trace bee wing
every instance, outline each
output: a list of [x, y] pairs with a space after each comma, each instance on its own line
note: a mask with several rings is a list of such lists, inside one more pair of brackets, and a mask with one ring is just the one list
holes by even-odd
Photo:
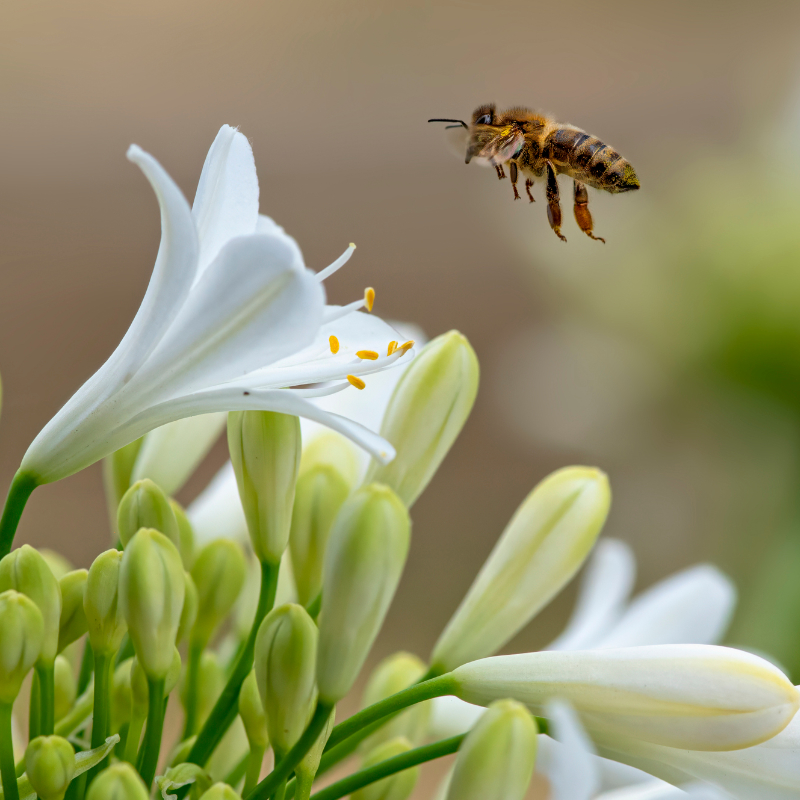
[[488, 165], [502, 164], [514, 158], [521, 151], [525, 143], [523, 131], [513, 130], [503, 131], [493, 136], [481, 146], [478, 142], [474, 153], [468, 155], [468, 161], [474, 158], [483, 164]]

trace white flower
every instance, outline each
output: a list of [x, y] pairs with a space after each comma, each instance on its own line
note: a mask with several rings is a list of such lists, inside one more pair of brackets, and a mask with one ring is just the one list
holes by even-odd
[[[362, 299], [344, 307], [326, 306], [322, 282], [351, 256], [352, 246], [331, 266], [316, 274], [305, 268], [297, 243], [270, 219], [258, 215], [258, 184], [251, 149], [244, 135], [224, 125], [208, 153], [192, 209], [175, 184], [154, 158], [133, 145], [127, 156], [143, 170], [161, 205], [162, 239], [150, 284], [130, 328], [110, 358], [76, 393], [38, 435], [23, 458], [21, 470], [40, 484], [70, 475], [151, 430], [181, 418], [229, 410], [263, 409], [309, 417], [351, 438], [377, 458], [387, 462], [394, 456], [391, 446], [364, 426], [318, 409], [307, 398], [351, 388], [346, 376], [367, 376], [414, 354], [400, 349], [387, 356], [387, 345], [399, 335], [375, 316], [354, 313], [368, 301]], [[378, 359], [360, 359], [355, 352], [366, 349], [377, 351]], [[329, 336], [339, 339], [338, 353], [331, 352]]]

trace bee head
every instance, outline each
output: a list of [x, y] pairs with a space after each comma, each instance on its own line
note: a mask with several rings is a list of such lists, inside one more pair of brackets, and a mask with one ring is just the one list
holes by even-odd
[[472, 122], [473, 126], [480, 125], [494, 125], [496, 122], [496, 106], [493, 104], [486, 104], [478, 107], [474, 112], [472, 116]]

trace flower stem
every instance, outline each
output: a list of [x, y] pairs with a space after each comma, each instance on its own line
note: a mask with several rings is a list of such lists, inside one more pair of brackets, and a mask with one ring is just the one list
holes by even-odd
[[153, 680], [148, 678], [148, 713], [146, 729], [143, 747], [143, 756], [139, 773], [149, 792], [156, 771], [161, 743], [165, 709], [166, 705], [164, 695], [165, 682], [164, 678]]
[[36, 675], [38, 679], [39, 689], [39, 708], [40, 714], [39, 735], [49, 736], [53, 734], [54, 730], [54, 663], [40, 667], [36, 666]]
[[251, 745], [251, 747], [247, 763], [247, 768], [245, 781], [241, 796], [246, 796], [254, 789], [258, 782], [265, 753], [265, 748], [257, 745]]
[[358, 771], [312, 795], [312, 800], [337, 800], [377, 781], [415, 766], [456, 752], [466, 735], [463, 734], [428, 745], [416, 748], [362, 770]]
[[12, 740], [12, 704], [0, 703], [0, 774], [2, 781], [4, 800], [19, 800], [19, 795], [15, 770]]
[[[110, 711], [110, 685], [111, 669], [114, 658], [114, 653], [95, 653], [94, 658], [94, 669], [95, 673], [92, 724], [91, 747], [96, 748], [103, 744], [108, 734]], [[93, 779], [105, 767], [105, 759], [91, 769], [87, 777], [87, 787]]]
[[142, 732], [146, 717], [135, 710], [132, 713], [125, 744], [125, 751], [123, 760], [135, 766], [136, 764], [138, 750]]
[[82, 694], [88, 686], [91, 678], [94, 667], [94, 656], [93, 649], [87, 636], [85, 643], [79, 673], [77, 690], [79, 694]]
[[0, 521], [0, 559], [10, 552], [19, 521], [28, 499], [33, 491], [39, 484], [37, 477], [29, 471], [18, 470], [15, 475], [10, 486]]
[[196, 733], [197, 719], [199, 665], [203, 650], [202, 646], [192, 642], [189, 647], [186, 674], [186, 716], [182, 740], [187, 739]]
[[83, 693], [79, 698], [71, 710], [63, 717], [58, 722], [55, 726], [55, 731], [56, 735], [66, 738], [71, 734], [88, 718], [92, 711], [93, 705], [93, 688]]

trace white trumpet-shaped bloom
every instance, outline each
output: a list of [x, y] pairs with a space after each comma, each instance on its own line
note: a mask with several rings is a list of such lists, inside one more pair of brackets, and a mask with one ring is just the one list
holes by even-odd
[[[347, 377], [373, 374], [414, 353], [400, 349], [387, 356], [387, 344], [400, 336], [378, 318], [358, 312], [367, 302], [364, 298], [344, 307], [326, 306], [322, 281], [348, 260], [353, 248], [320, 274], [307, 270], [296, 242], [273, 221], [258, 214], [258, 184], [252, 152], [246, 138], [234, 129], [223, 125], [206, 159], [192, 208], [157, 160], [134, 145], [127, 155], [142, 170], [156, 194], [161, 210], [162, 238], [152, 277], [141, 305], [125, 336], [105, 364], [85, 383], [35, 438], [20, 467], [40, 484], [57, 480], [81, 469], [152, 430], [179, 419], [221, 411], [263, 409], [306, 417], [344, 434], [383, 462], [393, 458], [392, 447], [375, 433], [350, 420], [322, 410], [308, 398], [352, 389]], [[362, 359], [355, 353], [364, 349], [376, 350], [377, 359]], [[336, 336], [339, 350], [333, 353], [328, 337]]]

